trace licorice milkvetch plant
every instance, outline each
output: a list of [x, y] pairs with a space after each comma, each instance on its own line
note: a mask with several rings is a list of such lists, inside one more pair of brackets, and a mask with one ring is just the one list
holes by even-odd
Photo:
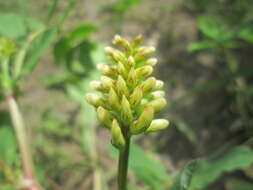
[[118, 170], [118, 190], [125, 190], [127, 185], [126, 180], [127, 176], [128, 160], [130, 145], [130, 140], [131, 136], [149, 132], [154, 132], [166, 128], [169, 123], [166, 119], [155, 119], [155, 113], [157, 112], [166, 106], [166, 101], [164, 97], [165, 92], [161, 90], [164, 84], [162, 81], [150, 76], [153, 72], [153, 68], [157, 63], [157, 58], [150, 58], [150, 55], [155, 52], [155, 48], [147, 46], [139, 46], [143, 36], [139, 35], [131, 42], [116, 34], [113, 40], [113, 44], [120, 47], [122, 50], [117, 49], [110, 47], [106, 47], [105, 50], [112, 62], [111, 64], [98, 64], [97, 68], [102, 72], [101, 81], [91, 81], [91, 87], [101, 93], [99, 95], [92, 93], [86, 94], [86, 100], [97, 109], [97, 117], [101, 124], [110, 130], [111, 134], [111, 142], [113, 146], [117, 148], [120, 152]]

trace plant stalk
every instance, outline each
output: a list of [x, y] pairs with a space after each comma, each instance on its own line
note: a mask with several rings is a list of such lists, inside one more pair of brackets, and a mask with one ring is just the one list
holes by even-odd
[[23, 172], [23, 184], [24, 182], [22, 189], [27, 190], [38, 190], [40, 189], [36, 184], [34, 180], [33, 164], [31, 155], [29, 147], [28, 139], [25, 128], [23, 118], [20, 111], [17, 103], [15, 99], [12, 94], [8, 94], [7, 96], [6, 94], [6, 100], [8, 104], [10, 114], [13, 126], [15, 131], [17, 142], [19, 148]]
[[125, 139], [126, 143], [124, 149], [120, 151], [119, 159], [118, 164], [118, 190], [127, 190], [127, 181], [128, 163], [129, 158], [130, 142], [130, 137], [126, 137]]

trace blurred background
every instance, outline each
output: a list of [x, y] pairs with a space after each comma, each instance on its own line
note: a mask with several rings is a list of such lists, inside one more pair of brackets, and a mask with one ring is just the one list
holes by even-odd
[[[130, 39], [139, 34], [143, 34], [144, 38], [143, 44], [157, 47], [156, 57], [160, 60], [153, 75], [165, 82], [166, 98], [169, 106], [159, 115], [170, 120], [170, 126], [163, 131], [134, 138], [131, 154], [129, 180], [131, 190], [253, 190], [253, 184], [253, 70], [253, 0], [127, 0], [36, 0], [0, 0], [0, 36], [14, 39], [18, 51], [23, 49], [35, 31], [39, 35], [30, 43], [24, 65], [25, 75], [18, 85], [18, 101], [31, 139], [37, 179], [44, 188], [49, 190], [71, 190], [75, 189], [112, 190], [116, 189], [116, 181], [117, 163], [116, 150], [110, 146], [110, 133], [97, 124], [94, 109], [84, 101], [84, 93], [91, 90], [88, 84], [90, 80], [100, 78], [95, 64], [107, 61], [103, 48], [110, 45], [114, 35], [118, 34]], [[5, 99], [1, 95], [0, 100], [0, 190], [15, 190], [21, 171], [19, 154]], [[194, 170], [192, 179], [185, 178], [187, 187], [180, 187], [182, 176]]]

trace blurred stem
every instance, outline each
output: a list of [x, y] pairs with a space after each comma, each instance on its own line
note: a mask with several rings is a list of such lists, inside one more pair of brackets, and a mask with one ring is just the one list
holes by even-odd
[[15, 132], [18, 144], [21, 157], [22, 165], [25, 179], [26, 178], [33, 179], [33, 171], [32, 160], [28, 144], [28, 139], [25, 130], [23, 119], [16, 101], [12, 94], [8, 94], [10, 95], [6, 95], [6, 100], [8, 104], [9, 108], [9, 110], [12, 122]]
[[128, 163], [129, 158], [130, 142], [130, 137], [127, 137], [125, 138], [126, 144], [123, 150], [120, 151], [118, 166], [118, 190], [127, 190], [127, 181]]
[[10, 80], [9, 65], [9, 60], [10, 59], [6, 58], [2, 61], [1, 65], [2, 75], [2, 84], [5, 91], [9, 92], [10, 86]]

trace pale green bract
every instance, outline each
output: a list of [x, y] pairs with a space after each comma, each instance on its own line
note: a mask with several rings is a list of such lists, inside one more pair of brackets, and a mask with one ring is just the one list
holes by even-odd
[[163, 82], [154, 77], [150, 77], [153, 71], [153, 67], [157, 64], [157, 58], [150, 58], [150, 55], [155, 52], [155, 48], [147, 46], [139, 46], [143, 36], [139, 35], [131, 42], [118, 35], [116, 35], [113, 40], [113, 44], [122, 47], [123, 51], [110, 47], [106, 47], [105, 50], [110, 59], [115, 63], [113, 64], [98, 64], [97, 68], [102, 72], [101, 81], [91, 81], [90, 86], [102, 94], [100, 95], [90, 93], [86, 94], [86, 99], [89, 103], [97, 108], [97, 116], [99, 121], [107, 128], [111, 131], [112, 137], [112, 143], [116, 148], [120, 149], [124, 148], [125, 141], [128, 137], [146, 132], [154, 132], [166, 128], [169, 123], [166, 119], [154, 119], [156, 113], [166, 106], [165, 92], [160, 89], [163, 87]]

